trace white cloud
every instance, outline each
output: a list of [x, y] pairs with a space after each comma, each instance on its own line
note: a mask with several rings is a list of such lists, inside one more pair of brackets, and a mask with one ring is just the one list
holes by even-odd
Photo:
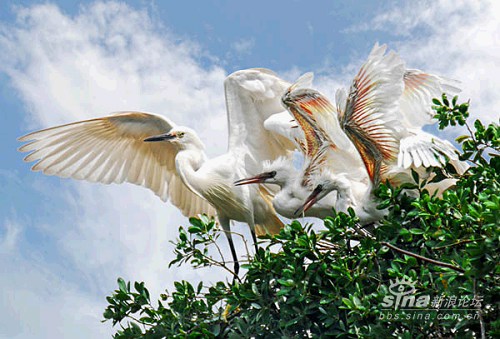
[[[137, 109], [164, 114], [179, 124], [189, 124], [204, 136], [223, 136], [227, 133], [224, 125], [211, 123], [214, 117], [224, 116], [223, 86], [224, 70], [215, 67], [207, 71], [197, 64], [196, 56], [200, 47], [189, 41], [179, 42], [159, 25], [151, 21], [146, 12], [133, 10], [126, 5], [112, 2], [98, 2], [88, 7], [82, 7], [79, 14], [73, 18], [65, 15], [54, 5], [36, 6], [20, 10], [18, 14], [19, 24], [14, 28], [4, 29], [0, 41], [4, 53], [0, 57], [1, 62], [0, 69], [10, 75], [14, 86], [18, 89], [28, 107], [36, 127], [45, 126], [108, 114], [113, 111], [128, 109]], [[209, 147], [220, 152], [227, 146], [224, 137], [211, 139], [216, 144]]]
[[79, 338], [101, 338], [110, 337], [112, 332], [109, 324], [100, 324], [101, 316], [104, 305], [104, 299], [82, 291], [66, 281], [63, 276], [59, 276], [46, 262], [40, 262], [40, 258], [30, 255], [25, 257], [21, 252], [17, 251], [10, 256], [0, 256], [0, 262], [3, 277], [0, 281], [0, 303], [2, 307], [0, 313], [0, 338], [60, 338], [64, 337]]
[[21, 233], [22, 233], [22, 225], [11, 220], [9, 218], [3, 223], [0, 235], [0, 253], [8, 253], [13, 251], [17, 248]]
[[235, 42], [231, 45], [232, 49], [235, 51], [237, 55], [240, 55], [249, 54], [254, 46], [255, 46], [255, 39], [251, 38], [249, 39], [241, 39]]

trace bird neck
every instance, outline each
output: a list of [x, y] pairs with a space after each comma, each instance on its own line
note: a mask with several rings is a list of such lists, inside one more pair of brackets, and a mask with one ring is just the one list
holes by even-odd
[[176, 169], [184, 184], [192, 191], [197, 194], [201, 196], [203, 179], [198, 172], [198, 171], [206, 161], [206, 156], [203, 151], [199, 150], [191, 149], [185, 149], [178, 152], [175, 161]]

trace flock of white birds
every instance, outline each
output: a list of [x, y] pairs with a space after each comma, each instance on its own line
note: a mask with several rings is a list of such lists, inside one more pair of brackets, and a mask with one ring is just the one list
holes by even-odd
[[[177, 125], [163, 116], [141, 112], [119, 112], [105, 117], [71, 123], [34, 132], [20, 138], [25, 144], [18, 150], [31, 153], [24, 158], [28, 162], [37, 161], [32, 169], [46, 174], [108, 184], [128, 182], [149, 188], [164, 201], [170, 200], [186, 217], [200, 214], [215, 215], [227, 236], [237, 271], [237, 258], [230, 232], [230, 220], [248, 223], [255, 243], [257, 235], [278, 233], [283, 226], [278, 214], [288, 218], [307, 216], [323, 218], [331, 214], [332, 208], [345, 212], [349, 207], [353, 208], [363, 224], [380, 220], [386, 211], [377, 209], [372, 192], [379, 182], [387, 180], [396, 185], [412, 181], [411, 168], [424, 178], [431, 175], [428, 168], [450, 163], [462, 174], [468, 166], [459, 160], [455, 149], [450, 143], [422, 130], [423, 125], [433, 124], [432, 98], [458, 91], [452, 81], [417, 70], [406, 69], [404, 63], [397, 54], [377, 44], [355, 77], [348, 91], [338, 89], [334, 103], [312, 88], [312, 73], [307, 73], [292, 85], [266, 69], [251, 69], [238, 71], [228, 76], [224, 82], [228, 120], [229, 140], [227, 153], [212, 159], [207, 159], [203, 143], [192, 129]], [[452, 178], [428, 185], [428, 190], [441, 192], [454, 184]], [[296, 150], [303, 154], [303, 166], [298, 169], [293, 159]]]

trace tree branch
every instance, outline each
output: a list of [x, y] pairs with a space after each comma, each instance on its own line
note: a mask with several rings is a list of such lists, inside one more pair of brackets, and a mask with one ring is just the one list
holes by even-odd
[[396, 251], [413, 257], [417, 259], [431, 263], [435, 265], [452, 269], [461, 273], [466, 273], [464, 272], [466, 271], [461, 268], [448, 263], [441, 262], [433, 259], [427, 258], [409, 251], [405, 250], [402, 249], [396, 246], [386, 242], [381, 242], [381, 244], [390, 248]]
[[201, 253], [202, 256], [208, 261], [212, 263], [212, 265], [220, 267], [224, 269], [230, 273], [241, 283], [241, 280], [239, 276], [232, 270], [224, 264], [223, 264], [212, 258]]
[[452, 247], [463, 244], [472, 242], [482, 240], [480, 239], [464, 239], [466, 240], [462, 240], [451, 244], [435, 247], [432, 247], [433, 250], [438, 250], [443, 249], [448, 247]]

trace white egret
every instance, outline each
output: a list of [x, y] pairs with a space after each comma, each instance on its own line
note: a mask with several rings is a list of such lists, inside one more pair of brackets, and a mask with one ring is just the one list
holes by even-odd
[[23, 152], [33, 152], [26, 156], [25, 161], [38, 161], [32, 169], [47, 174], [108, 184], [128, 182], [149, 188], [164, 201], [170, 200], [186, 217], [200, 213], [216, 215], [228, 238], [237, 273], [239, 267], [230, 232], [230, 220], [248, 223], [255, 241], [255, 234], [278, 233], [283, 225], [277, 216], [271, 202], [272, 194], [263, 187], [235, 187], [233, 183], [235, 179], [260, 171], [264, 161], [287, 156], [295, 147], [290, 141], [275, 133], [264, 128], [264, 121], [272, 115], [284, 111], [279, 99], [290, 85], [268, 70], [260, 68], [234, 72], [224, 82], [228, 118], [229, 144], [227, 153], [210, 160], [205, 156], [203, 144], [194, 131], [189, 128], [178, 126], [162, 116], [140, 112], [121, 112], [105, 117], [82, 121], [34, 132], [20, 138], [20, 141], [32, 141], [19, 148]]

